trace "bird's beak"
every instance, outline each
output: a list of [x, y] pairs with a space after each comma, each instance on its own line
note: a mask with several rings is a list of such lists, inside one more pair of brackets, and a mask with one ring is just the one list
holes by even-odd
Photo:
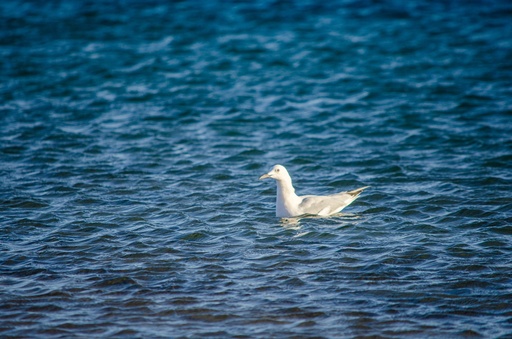
[[263, 174], [263, 175], [259, 177], [259, 181], [260, 180], [268, 178], [271, 178], [271, 176], [267, 173], [268, 174]]

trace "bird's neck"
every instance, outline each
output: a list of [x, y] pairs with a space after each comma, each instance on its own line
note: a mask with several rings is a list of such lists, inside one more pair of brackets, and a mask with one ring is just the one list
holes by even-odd
[[292, 184], [291, 179], [287, 180], [278, 180], [277, 183], [276, 209], [276, 216], [281, 217], [291, 217], [296, 215], [301, 214], [298, 208], [300, 202], [300, 198], [296, 195]]
[[277, 182], [277, 190], [278, 200], [285, 201], [289, 199], [293, 199], [296, 197], [295, 190], [292, 184], [291, 180], [280, 180], [278, 181]]

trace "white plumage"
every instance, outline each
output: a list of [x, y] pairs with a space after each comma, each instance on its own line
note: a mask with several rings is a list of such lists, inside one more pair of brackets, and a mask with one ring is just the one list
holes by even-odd
[[308, 215], [328, 216], [337, 213], [354, 201], [368, 186], [354, 190], [325, 196], [316, 196], [312, 195], [300, 196], [295, 195], [295, 190], [292, 184], [292, 180], [288, 172], [284, 166], [280, 165], [275, 165], [271, 171], [261, 176], [259, 179], [271, 178], [276, 180], [277, 185], [276, 214], [277, 217], [286, 218]]

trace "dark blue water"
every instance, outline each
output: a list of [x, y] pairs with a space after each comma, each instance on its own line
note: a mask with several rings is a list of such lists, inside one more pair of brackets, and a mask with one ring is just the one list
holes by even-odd
[[[512, 6], [509, 1], [206, 1], [1, 1], [0, 5], [0, 337], [96, 337], [343, 338], [512, 337]], [[285, 224], [275, 217], [275, 183], [256, 180], [278, 162], [288, 167], [299, 194], [328, 194], [367, 185], [372, 186], [338, 218], [303, 219], [297, 224]]]

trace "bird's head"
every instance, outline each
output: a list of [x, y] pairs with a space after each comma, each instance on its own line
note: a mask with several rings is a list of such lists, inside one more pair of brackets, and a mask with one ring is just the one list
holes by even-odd
[[259, 179], [262, 180], [262, 179], [271, 178], [279, 181], [282, 180], [290, 180], [290, 177], [285, 167], [281, 165], [275, 165], [270, 172], [267, 173], [262, 175]]

